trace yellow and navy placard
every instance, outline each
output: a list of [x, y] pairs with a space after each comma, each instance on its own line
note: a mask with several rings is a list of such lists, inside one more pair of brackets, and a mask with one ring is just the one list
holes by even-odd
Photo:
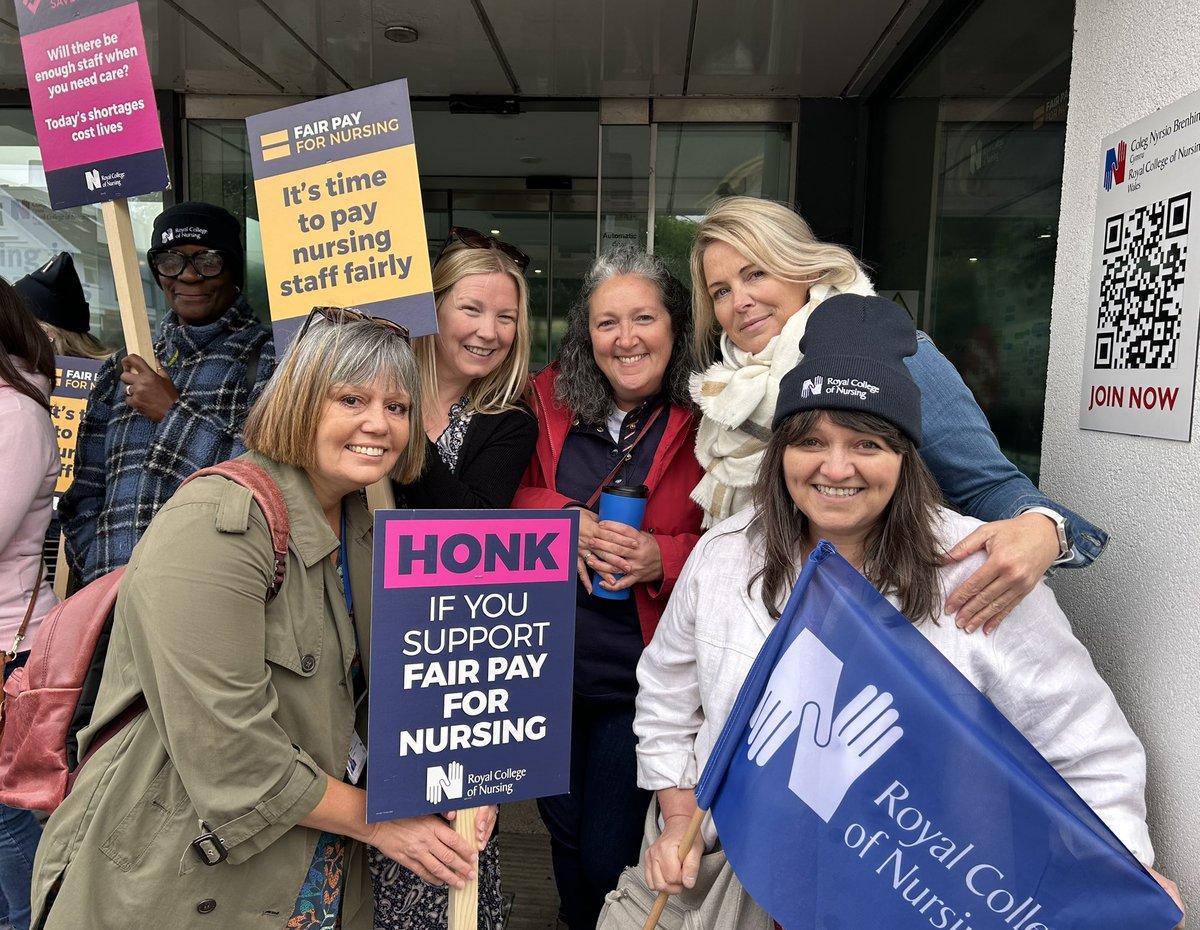
[[247, 118], [270, 304], [277, 350], [281, 351], [315, 305], [350, 307], [406, 325], [415, 336], [437, 331], [407, 81], [399, 80]]
[[56, 431], [61, 462], [61, 468], [55, 491], [55, 502], [71, 485], [74, 478], [75, 457], [79, 427], [99, 369], [102, 364], [101, 360], [63, 356], [56, 356], [56, 384], [51, 396], [51, 412]]

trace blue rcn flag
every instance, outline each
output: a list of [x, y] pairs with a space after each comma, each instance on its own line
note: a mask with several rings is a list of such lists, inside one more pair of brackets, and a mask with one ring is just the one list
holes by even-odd
[[1178, 908], [1115, 836], [1003, 715], [829, 544], [822, 541], [807, 563], [779, 622], [761, 649], [696, 789], [700, 808], [710, 809], [729, 860], [747, 892], [787, 930], [858, 930], [873, 927], [949, 930], [1129, 930], [1170, 930], [1182, 919]]

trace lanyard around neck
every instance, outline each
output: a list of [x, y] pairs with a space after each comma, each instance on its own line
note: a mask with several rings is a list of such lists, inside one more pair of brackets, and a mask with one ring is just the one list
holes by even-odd
[[619, 457], [616, 465], [613, 469], [600, 483], [586, 503], [589, 510], [594, 510], [602, 491], [615, 477], [621, 469], [632, 457], [632, 453], [638, 444], [661, 414], [666, 404], [666, 402], [656, 408], [643, 427], [636, 435], [631, 444], [624, 449], [624, 454]]
[[346, 541], [346, 524], [345, 505], [343, 504], [341, 512], [340, 556], [342, 571], [342, 578], [344, 595], [349, 616], [354, 620], [353, 599], [348, 561], [348, 553]]

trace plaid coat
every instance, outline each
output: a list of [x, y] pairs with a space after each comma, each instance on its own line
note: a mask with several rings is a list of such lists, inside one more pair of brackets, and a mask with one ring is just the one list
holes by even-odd
[[[119, 377], [123, 352], [113, 355], [101, 367], [79, 431], [73, 482], [58, 506], [71, 568], [81, 586], [126, 563], [153, 516], [192, 472], [243, 452], [240, 435], [248, 410], [276, 366], [271, 329], [259, 322], [243, 297], [216, 322], [200, 327], [182, 325], [172, 312], [161, 323], [153, 351], [181, 396], [157, 424], [127, 406]], [[248, 369], [257, 364], [253, 386], [249, 385]]]

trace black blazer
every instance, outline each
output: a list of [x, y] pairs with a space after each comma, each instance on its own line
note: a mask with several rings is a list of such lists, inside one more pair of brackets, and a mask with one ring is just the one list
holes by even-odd
[[394, 484], [398, 507], [442, 509], [508, 508], [529, 462], [538, 436], [538, 424], [532, 412], [522, 405], [519, 409], [488, 415], [474, 414], [469, 423], [455, 468], [452, 472], [442, 460], [434, 443], [427, 440], [425, 467], [419, 479], [409, 484]]

